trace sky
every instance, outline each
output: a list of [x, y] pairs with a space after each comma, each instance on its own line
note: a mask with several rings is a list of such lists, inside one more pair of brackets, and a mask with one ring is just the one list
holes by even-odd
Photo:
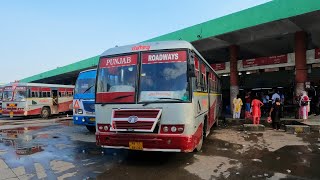
[[1, 0], [0, 6], [0, 83], [6, 83], [21, 79], [101, 54], [105, 50], [112, 47], [136, 43], [197, 24], [258, 5], [270, 1], [268, 0], [230, 0], [226, 1], [218, 0], [161, 0], [157, 1], [145, 0], [90, 0], [56, 0], [52, 1], [48, 0]]

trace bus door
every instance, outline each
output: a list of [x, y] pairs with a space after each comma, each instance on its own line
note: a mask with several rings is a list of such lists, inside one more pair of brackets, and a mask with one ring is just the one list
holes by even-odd
[[59, 102], [58, 104], [58, 90], [57, 89], [53, 89], [52, 92], [52, 96], [53, 106], [58, 106]]

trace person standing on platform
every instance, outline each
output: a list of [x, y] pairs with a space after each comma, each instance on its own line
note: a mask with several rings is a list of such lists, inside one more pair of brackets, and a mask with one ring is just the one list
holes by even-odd
[[252, 114], [253, 120], [253, 124], [260, 124], [261, 110], [262, 105], [263, 107], [263, 103], [256, 97], [255, 97], [252, 102], [251, 104], [252, 108]]
[[251, 107], [251, 92], [250, 91], [246, 93], [245, 100], [245, 104], [246, 102], [245, 107], [245, 118], [249, 118]]
[[273, 95], [272, 96], [272, 104], [274, 104], [276, 99], [279, 98], [277, 99], [281, 99], [281, 98], [279, 94], [279, 91], [277, 91], [275, 90]]
[[275, 101], [275, 103], [273, 104], [269, 114], [269, 118], [270, 116], [272, 120], [272, 125], [274, 130], [280, 130], [280, 119], [282, 116], [283, 110], [283, 106], [280, 101], [281, 100], [277, 98]]
[[233, 119], [240, 119], [240, 116], [243, 103], [240, 97], [240, 95], [237, 95], [237, 97], [233, 99], [233, 111], [234, 109], [233, 115]]
[[302, 120], [307, 120], [308, 118], [308, 112], [309, 98], [306, 91], [302, 91], [302, 94], [299, 101], [299, 106], [300, 106], [299, 110], [300, 118], [304, 119]]

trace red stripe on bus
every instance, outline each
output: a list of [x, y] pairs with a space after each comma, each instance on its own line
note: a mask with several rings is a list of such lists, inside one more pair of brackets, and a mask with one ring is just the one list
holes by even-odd
[[74, 101], [66, 101], [68, 102], [60, 103], [59, 103], [58, 107], [58, 111], [61, 112], [66, 112], [71, 110], [71, 106], [73, 102]]
[[40, 115], [41, 113], [41, 108], [36, 108], [38, 109], [29, 110], [27, 113], [27, 115]]
[[97, 103], [114, 102], [124, 102], [122, 103], [129, 102], [134, 102], [135, 97], [135, 93], [133, 92], [107, 92], [103, 93], [97, 93], [96, 98]]

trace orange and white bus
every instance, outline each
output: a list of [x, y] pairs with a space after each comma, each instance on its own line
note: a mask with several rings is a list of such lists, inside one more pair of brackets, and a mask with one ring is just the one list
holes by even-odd
[[47, 118], [51, 115], [72, 111], [73, 94], [74, 90], [74, 86], [70, 85], [43, 84], [40, 83], [12, 83], [3, 87], [3, 100], [2, 107], [3, 111], [2, 115], [5, 116], [15, 117], [28, 116], [32, 116], [41, 115], [42, 118]]
[[212, 126], [217, 123], [221, 108], [222, 101], [220, 79], [213, 69], [194, 47], [189, 42], [183, 41], [163, 41], [161, 42], [152, 42], [113, 48], [106, 51], [101, 55], [97, 72], [96, 93], [96, 102], [95, 106], [96, 114], [96, 140], [98, 145], [107, 148], [121, 148], [134, 150], [176, 152], [190, 152], [201, 149], [203, 140], [209, 133]]
[[3, 88], [4, 87], [0, 86], [0, 116], [2, 113], [2, 98], [3, 92]]

